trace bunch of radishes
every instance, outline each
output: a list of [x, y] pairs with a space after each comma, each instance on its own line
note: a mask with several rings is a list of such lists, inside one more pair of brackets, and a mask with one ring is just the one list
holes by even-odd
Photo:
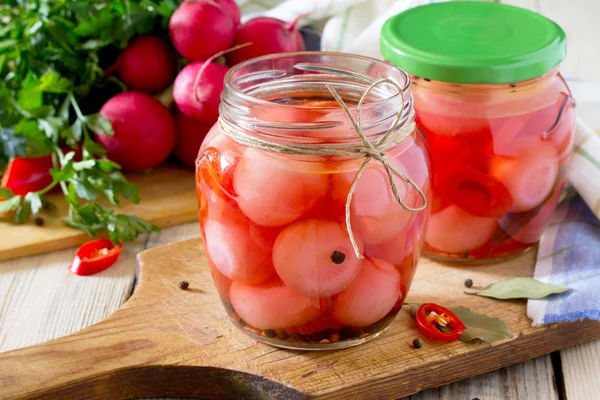
[[[172, 153], [185, 164], [193, 167], [200, 146], [206, 134], [217, 120], [220, 97], [224, 87], [224, 78], [230, 66], [254, 57], [281, 52], [304, 51], [304, 43], [301, 33], [296, 29], [297, 21], [288, 24], [281, 20], [265, 17], [258, 17], [240, 25], [240, 10], [234, 0], [187, 0], [172, 14], [169, 25], [171, 43], [158, 36], [146, 35], [135, 38], [121, 53], [116, 63], [107, 69], [107, 73], [116, 73], [127, 87], [129, 91], [117, 95], [108, 100], [101, 109], [101, 114], [112, 122], [114, 135], [98, 133], [95, 139], [107, 149], [107, 156], [127, 170], [137, 171], [152, 168], [163, 162]], [[171, 85], [176, 109], [173, 115], [169, 109], [153, 96], [170, 89]], [[172, 47], [186, 60], [187, 65], [177, 72], [178, 58]], [[226, 59], [226, 66], [216, 61]]]

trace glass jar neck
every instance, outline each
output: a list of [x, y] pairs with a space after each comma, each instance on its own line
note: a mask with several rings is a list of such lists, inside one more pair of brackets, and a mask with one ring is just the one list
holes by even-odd
[[366, 98], [361, 110], [361, 128], [367, 138], [376, 138], [391, 129], [400, 112], [402, 116], [398, 128], [407, 123], [412, 123], [413, 100], [408, 76], [396, 67], [384, 62], [359, 56], [338, 53], [316, 52], [302, 52], [271, 55], [250, 60], [233, 67], [225, 77], [225, 87], [220, 108], [222, 122], [251, 134], [259, 135], [272, 141], [312, 144], [335, 143], [352, 143], [358, 141], [358, 137], [347, 114], [331, 94], [329, 87], [333, 88], [343, 100], [356, 120], [358, 116], [357, 104], [370, 85], [383, 77], [391, 78], [401, 89], [401, 94], [395, 85], [384, 83], [374, 88]]
[[436, 81], [413, 75], [411, 77], [412, 85], [427, 90], [442, 92], [464, 96], [474, 96], [472, 97], [482, 96], [499, 95], [538, 90], [551, 84], [554, 79], [559, 75], [559, 68], [557, 67], [537, 78], [528, 80], [503, 84], [461, 84], [448, 82]]

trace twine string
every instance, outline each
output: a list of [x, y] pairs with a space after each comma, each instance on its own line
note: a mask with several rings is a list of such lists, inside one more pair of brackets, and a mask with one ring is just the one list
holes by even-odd
[[[264, 151], [292, 155], [327, 156], [338, 156], [364, 159], [352, 182], [346, 199], [345, 210], [345, 219], [348, 235], [357, 259], [364, 258], [359, 248], [352, 228], [351, 217], [351, 204], [355, 190], [366, 167], [371, 160], [375, 160], [382, 164], [387, 175], [391, 190], [395, 199], [403, 209], [409, 212], [419, 212], [427, 207], [427, 199], [421, 188], [411, 179], [399, 170], [389, 164], [384, 153], [409, 137], [415, 128], [414, 119], [414, 111], [411, 111], [407, 119], [407, 123], [398, 128], [403, 115], [405, 100], [402, 88], [393, 79], [385, 77], [372, 83], [362, 96], [357, 106], [357, 118], [355, 119], [348, 107], [331, 84], [325, 85], [344, 111], [361, 141], [360, 145], [350, 146], [346, 144], [321, 144], [317, 146], [310, 144], [280, 143], [262, 138], [245, 132], [221, 117], [218, 121], [221, 131], [235, 141], [245, 146], [259, 149]], [[391, 126], [382, 137], [375, 141], [370, 141], [362, 131], [362, 108], [368, 96], [374, 88], [385, 83], [389, 83], [397, 88], [402, 100], [400, 108]], [[422, 204], [417, 207], [412, 207], [406, 204], [399, 194], [394, 177], [395, 175], [413, 188], [421, 198]]]

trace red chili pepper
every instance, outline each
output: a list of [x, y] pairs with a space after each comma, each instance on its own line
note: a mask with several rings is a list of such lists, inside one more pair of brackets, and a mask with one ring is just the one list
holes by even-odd
[[418, 309], [415, 318], [418, 330], [425, 336], [433, 340], [447, 342], [457, 341], [466, 329], [464, 324], [453, 312], [439, 305], [431, 303], [424, 303]]
[[481, 217], [501, 217], [509, 210], [513, 203], [513, 199], [509, 191], [499, 180], [494, 177], [484, 173], [469, 165], [464, 165], [455, 169], [438, 175], [435, 182], [438, 195], [442, 196], [447, 200], [471, 214]]
[[116, 262], [120, 255], [122, 247], [121, 241], [116, 246], [109, 239], [99, 239], [84, 243], [77, 251], [73, 260], [69, 267], [70, 271], [78, 275], [85, 276], [92, 275], [102, 271], [110, 267]]
[[52, 183], [52, 178], [49, 171], [53, 166], [51, 155], [47, 155], [42, 157], [32, 158], [23, 158], [19, 157], [11, 159], [3, 176], [0, 185], [9, 188], [16, 195], [24, 195], [30, 192], [40, 191]]

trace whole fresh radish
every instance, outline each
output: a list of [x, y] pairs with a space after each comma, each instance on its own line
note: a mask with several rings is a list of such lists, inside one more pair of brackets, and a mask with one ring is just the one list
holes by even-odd
[[185, 114], [190, 117], [206, 123], [213, 123], [217, 121], [219, 115], [218, 111], [220, 100], [220, 96], [223, 91], [224, 85], [224, 78], [228, 70], [228, 67], [210, 61], [202, 62], [198, 61], [187, 65], [177, 76], [174, 84], [173, 93], [175, 102], [180, 110]]
[[236, 28], [241, 22], [241, 13], [240, 9], [235, 0], [208, 0], [214, 2], [218, 4], [227, 15], [231, 18]]
[[188, 166], [194, 166], [201, 145], [206, 135], [214, 124], [212, 123], [205, 123], [189, 117], [179, 110], [177, 110], [175, 116], [175, 121], [177, 129], [175, 147], [173, 153], [181, 162]]
[[151, 35], [143, 35], [131, 41], [128, 45], [121, 53], [116, 63], [105, 71], [108, 73], [116, 72], [128, 88], [130, 90], [140, 91], [149, 94], [155, 94], [161, 92], [171, 84], [175, 76], [176, 70], [176, 60], [175, 53], [170, 46], [168, 42], [159, 37]]
[[100, 132], [95, 135], [97, 141], [106, 148], [108, 158], [118, 163], [125, 169], [131, 171], [139, 171], [155, 167], [165, 160], [172, 151], [175, 143], [175, 122], [168, 109], [152, 96], [138, 92], [126, 92], [117, 95], [108, 100], [99, 111], [103, 116], [111, 121], [114, 133], [111, 137]]
[[279, 19], [268, 17], [258, 17], [248, 21], [238, 27], [235, 33], [234, 45], [241, 45], [247, 43], [252, 44], [236, 50], [226, 55], [227, 61], [229, 65], [233, 65], [255, 57], [276, 53], [304, 51], [305, 47], [301, 33], [296, 28], [299, 21], [303, 16], [301, 16], [289, 24]]
[[209, 0], [198, 1], [194, 0], [183, 2], [170, 18], [169, 31], [172, 43], [178, 52], [184, 57], [191, 61], [206, 60], [212, 55], [228, 48], [232, 45], [235, 34], [235, 23], [227, 13], [225, 8], [217, 2]]

